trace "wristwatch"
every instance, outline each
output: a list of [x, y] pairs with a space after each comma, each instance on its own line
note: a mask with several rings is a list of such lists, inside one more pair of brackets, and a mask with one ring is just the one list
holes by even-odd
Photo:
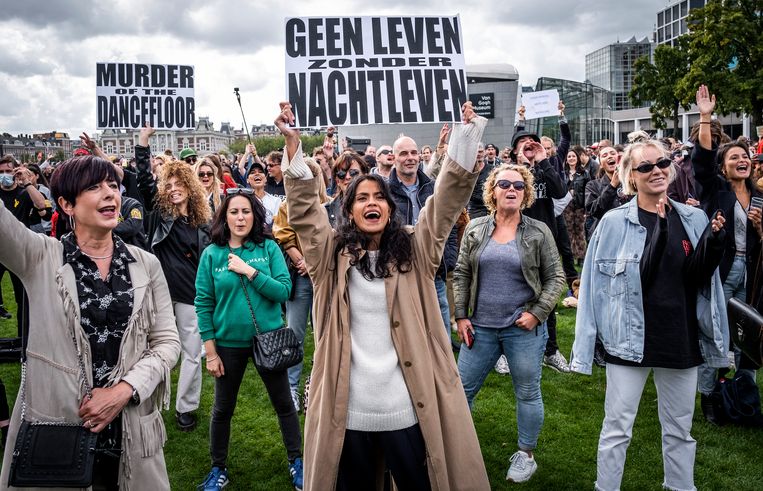
[[137, 389], [133, 389], [131, 398], [131, 402], [136, 405], [139, 405], [140, 403], [140, 397], [138, 392]]

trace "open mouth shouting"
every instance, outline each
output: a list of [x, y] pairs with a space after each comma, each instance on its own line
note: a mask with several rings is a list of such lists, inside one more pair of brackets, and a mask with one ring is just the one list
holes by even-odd
[[110, 206], [105, 206], [97, 209], [98, 213], [100, 213], [104, 218], [111, 219], [115, 218], [117, 215], [117, 210], [115, 205], [108, 205]]
[[364, 220], [370, 224], [377, 224], [380, 222], [381, 218], [381, 214], [379, 211], [375, 210], [371, 210], [366, 212], [363, 216]]

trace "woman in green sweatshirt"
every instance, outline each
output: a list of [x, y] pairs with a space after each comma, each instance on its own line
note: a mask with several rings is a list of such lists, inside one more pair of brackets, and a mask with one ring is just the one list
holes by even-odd
[[[280, 249], [264, 230], [265, 210], [249, 189], [235, 188], [229, 190], [213, 221], [211, 236], [212, 244], [205, 249], [201, 257], [196, 280], [196, 295], [195, 304], [201, 337], [205, 344], [207, 357], [206, 368], [215, 378], [215, 397], [210, 426], [210, 449], [212, 469], [199, 489], [218, 490], [228, 484], [227, 458], [230, 435], [230, 424], [246, 366], [252, 356], [252, 338], [255, 333], [252, 318], [243, 290], [245, 286], [260, 333], [280, 328], [283, 324], [280, 304], [288, 299], [291, 287], [290, 276]], [[289, 461], [289, 469], [295, 488], [302, 489], [301, 437], [298, 417], [291, 399], [287, 371], [267, 372], [258, 370], [277, 414]]]

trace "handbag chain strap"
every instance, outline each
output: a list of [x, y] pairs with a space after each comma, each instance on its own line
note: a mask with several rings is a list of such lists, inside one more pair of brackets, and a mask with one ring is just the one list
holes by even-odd
[[[240, 281], [248, 306], [251, 316], [253, 325], [255, 329], [256, 334], [259, 335], [260, 333], [253, 309], [244, 280], [244, 274], [238, 274]], [[229, 245], [228, 249], [230, 253], [234, 253], [233, 252]]]
[[[72, 330], [71, 336], [77, 355], [79, 368], [87, 398], [92, 398], [92, 389], [87, 379], [86, 374], [85, 367], [81, 351], [77, 342], [74, 330]], [[25, 422], [26, 410], [26, 374], [27, 370], [26, 347], [25, 342], [21, 372], [20, 394], [21, 398], [21, 420]], [[80, 426], [79, 423], [54, 422], [42, 421], [37, 421], [36, 424], [54, 426]]]

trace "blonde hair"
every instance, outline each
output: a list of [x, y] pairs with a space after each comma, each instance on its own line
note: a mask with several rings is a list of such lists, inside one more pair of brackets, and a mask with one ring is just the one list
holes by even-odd
[[213, 161], [207, 157], [205, 157], [192, 166], [194, 171], [198, 179], [198, 173], [201, 167], [205, 166], [211, 169], [213, 173], [213, 190], [212, 195], [213, 207], [215, 210], [219, 209], [222, 202], [221, 195], [223, 188], [223, 184], [219, 176], [220, 172], [219, 168], [215, 166]]
[[155, 196], [155, 206], [162, 215], [167, 215], [177, 219], [181, 214], [178, 206], [171, 203], [169, 196], [170, 194], [166, 188], [168, 181], [173, 178], [177, 179], [178, 183], [184, 187], [188, 194], [187, 208], [189, 223], [196, 228], [209, 222], [212, 216], [206, 193], [193, 169], [183, 161], [172, 161], [162, 166], [157, 184], [157, 192]]
[[[626, 195], [635, 195], [638, 191], [635, 187], [631, 178], [635, 162], [637, 167], [641, 162], [636, 162], [637, 158], [641, 159], [646, 148], [652, 148], [658, 151], [660, 155], [659, 159], [669, 158], [669, 154], [667, 148], [660, 141], [651, 140], [637, 142], [629, 145], [626, 149], [620, 161], [619, 176], [620, 181], [623, 187], [623, 193]], [[675, 179], [676, 175], [675, 166], [671, 164], [668, 168], [668, 182], [670, 183]]]
[[531, 207], [535, 200], [534, 183], [534, 177], [528, 168], [522, 165], [508, 164], [503, 164], [498, 167], [494, 168], [488, 176], [485, 182], [483, 190], [483, 200], [489, 214], [493, 214], [496, 210], [496, 203], [494, 190], [497, 184], [497, 175], [501, 172], [510, 170], [520, 174], [525, 184], [525, 188], [520, 210]]

